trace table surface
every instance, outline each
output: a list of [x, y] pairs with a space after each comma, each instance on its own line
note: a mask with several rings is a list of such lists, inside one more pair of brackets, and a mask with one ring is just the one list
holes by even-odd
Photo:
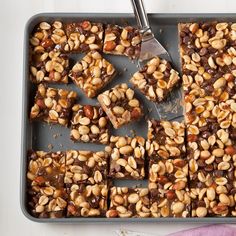
[[[25, 23], [29, 17], [37, 13], [44, 12], [118, 12], [122, 13], [133, 12], [129, 0], [110, 1], [108, 0], [88, 0], [84, 1], [78, 0], [39, 0], [35, 1], [29, 0], [2, 0], [0, 11], [0, 28], [2, 29], [0, 40], [0, 50], [2, 55], [0, 59], [1, 70], [3, 73], [0, 78], [1, 82], [0, 103], [1, 110], [0, 121], [0, 154], [1, 168], [0, 175], [1, 183], [0, 206], [0, 235], [4, 236], [13, 235], [52, 235], [50, 236], [71, 235], [115, 235], [114, 230], [122, 228], [151, 233], [157, 235], [164, 235], [173, 232], [194, 227], [198, 227], [204, 224], [170, 223], [149, 223], [143, 224], [139, 223], [125, 224], [100, 224], [86, 225], [82, 224], [72, 225], [40, 224], [32, 222], [25, 218], [20, 209], [19, 198], [20, 167], [20, 147], [21, 125], [21, 100], [22, 96], [21, 92], [22, 82], [23, 36]], [[172, 0], [145, 0], [145, 5], [148, 12], [159, 13], [232, 13], [236, 7], [236, 1], [232, 0], [217, 0], [213, 1], [199, 0], [180, 0], [176, 1]]]

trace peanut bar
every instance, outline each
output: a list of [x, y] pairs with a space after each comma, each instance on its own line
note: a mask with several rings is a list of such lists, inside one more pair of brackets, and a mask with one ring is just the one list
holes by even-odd
[[175, 122], [163, 121], [153, 120], [149, 120], [148, 123], [148, 132], [146, 145], [146, 149], [149, 159], [154, 159], [158, 158], [167, 159], [180, 158], [184, 158], [186, 154], [186, 148], [184, 143], [185, 133], [185, 125], [182, 123], [174, 121]]
[[114, 77], [116, 73], [115, 69], [112, 64], [103, 58], [102, 57], [100, 53], [96, 51], [91, 51], [79, 62], [76, 63], [72, 68], [72, 69], [69, 74], [73, 81], [79, 88], [83, 90], [87, 97], [92, 98], [96, 96], [100, 90], [106, 86]]
[[189, 195], [188, 186], [188, 163], [186, 159], [177, 158], [175, 159], [161, 159], [155, 160], [151, 159], [149, 163], [149, 185], [151, 208], [150, 206], [151, 215], [154, 217], [190, 217], [190, 212], [191, 200]]
[[116, 179], [143, 179], [145, 176], [145, 139], [139, 136], [133, 138], [125, 136], [126, 137], [118, 136], [111, 136], [110, 141], [110, 146], [105, 149], [110, 154], [110, 167], [109, 176]]
[[145, 218], [150, 216], [149, 203], [149, 195], [148, 197], [149, 192], [147, 188], [135, 188], [135, 189], [124, 187], [112, 187], [110, 190], [110, 200], [111, 198], [110, 206], [109, 210], [106, 213], [106, 217], [110, 218], [114, 218], [118, 217], [120, 218], [135, 217], [141, 217]]
[[69, 199], [69, 200], [67, 208], [67, 217], [100, 217], [105, 216], [107, 209], [107, 201], [108, 189], [106, 185], [97, 185], [99, 184], [91, 185], [83, 185], [85, 184], [78, 185], [74, 184], [68, 189]]
[[141, 46], [141, 36], [138, 29], [134, 28], [131, 26], [121, 27], [117, 25], [113, 25], [109, 24], [108, 26], [107, 24], [105, 31], [105, 35], [103, 51], [104, 53], [118, 55], [124, 55], [129, 57], [133, 59], [135, 59], [139, 57]]
[[77, 184], [92, 184], [90, 185], [105, 183], [107, 179], [108, 166], [107, 161], [108, 163], [108, 157], [106, 153], [102, 151], [99, 152], [85, 151], [70, 150], [66, 152], [66, 171], [65, 175], [64, 182], [66, 185]]
[[102, 50], [103, 42], [103, 32], [104, 34], [103, 25], [100, 23], [94, 23], [87, 20], [85, 20], [81, 22], [65, 23], [65, 29], [67, 37], [68, 38], [67, 43], [63, 49], [67, 52], [87, 52], [91, 50], [97, 50], [101, 51]]
[[35, 98], [35, 103], [33, 107], [31, 108], [30, 117], [31, 120], [39, 120], [44, 121], [48, 123], [60, 124], [66, 126], [68, 125], [70, 118], [71, 109], [74, 103], [77, 96], [77, 94], [73, 91], [66, 90], [62, 89], [49, 88], [44, 85], [45, 84], [39, 84], [37, 92]]
[[165, 99], [172, 90], [177, 84], [179, 82], [180, 78], [177, 71], [174, 70], [168, 61], [158, 58], [160, 57], [156, 57], [147, 62], [147, 63], [142, 69], [137, 72], [133, 74], [132, 78], [130, 80], [131, 83], [144, 94], [147, 98], [148, 99], [154, 102], [160, 102]]
[[116, 86], [111, 89], [104, 92], [98, 96], [98, 100], [101, 106], [106, 113], [114, 127], [116, 129], [122, 126], [123, 125], [135, 120], [138, 120], [143, 115], [141, 106], [139, 100], [135, 98], [133, 89], [128, 88], [128, 85], [123, 83]]

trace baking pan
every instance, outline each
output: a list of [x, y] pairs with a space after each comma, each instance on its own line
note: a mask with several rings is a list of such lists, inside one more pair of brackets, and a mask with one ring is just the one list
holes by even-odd
[[[29, 51], [28, 44], [29, 36], [35, 25], [42, 21], [49, 21], [60, 20], [64, 22], [75, 21], [80, 21], [86, 19], [96, 22], [109, 23], [115, 23], [121, 25], [135, 25], [135, 17], [131, 14], [101, 14], [87, 13], [83, 14], [77, 13], [41, 13], [30, 18], [25, 27], [24, 44], [24, 60], [22, 96], [22, 126], [21, 149], [21, 169], [20, 200], [21, 208], [25, 216], [32, 221], [41, 222], [51, 222], [76, 223], [81, 222], [85, 223], [94, 222], [166, 222], [217, 223], [232, 223], [236, 222], [236, 218], [232, 217], [217, 217], [195, 218], [97, 218], [66, 218], [48, 219], [36, 218], [31, 216], [27, 208], [26, 180], [27, 166], [27, 150], [31, 149], [35, 150], [54, 151], [71, 149], [88, 150], [100, 150], [104, 149], [104, 145], [77, 143], [73, 143], [70, 139], [70, 129], [57, 125], [51, 125], [41, 122], [30, 122], [28, 117], [31, 108], [36, 90], [36, 86], [29, 81], [29, 68], [28, 57]], [[236, 14], [149, 14], [149, 20], [154, 33], [157, 38], [169, 52], [174, 62], [174, 67], [180, 71], [180, 59], [178, 49], [178, 37], [177, 24], [180, 22], [203, 21], [236, 21]], [[103, 90], [110, 88], [117, 84], [124, 82], [128, 82], [132, 73], [137, 70], [137, 66], [136, 62], [120, 56], [102, 55], [107, 59], [116, 67], [118, 74], [111, 83], [108, 84]], [[117, 130], [112, 129], [110, 134], [119, 135], [132, 135], [133, 132], [146, 138], [147, 128], [146, 116], [140, 120]], [[67, 85], [49, 85], [52, 87], [59, 87], [73, 90], [78, 93], [78, 98], [77, 102], [83, 104], [97, 104], [97, 99], [88, 99], [72, 82]], [[153, 103], [149, 101], [140, 93], [136, 91], [137, 97], [142, 101], [145, 113], [150, 118], [159, 119], [158, 114]], [[130, 186], [141, 185], [142, 187], [147, 186], [147, 181], [133, 181], [114, 181], [113, 185], [122, 186]], [[82, 58], [84, 54], [74, 54], [69, 57], [71, 65]], [[173, 105], [170, 102], [165, 105]], [[48, 147], [49, 143], [51, 147]]]

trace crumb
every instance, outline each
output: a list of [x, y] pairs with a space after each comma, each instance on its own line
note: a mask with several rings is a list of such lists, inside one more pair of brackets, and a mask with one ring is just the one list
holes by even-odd
[[122, 236], [126, 236], [126, 232], [122, 230], [120, 232]]
[[50, 124], [49, 127], [50, 131], [52, 128], [52, 126]]
[[131, 129], [133, 130], [130, 130], [131, 136], [135, 137], [136, 135], [136, 134], [135, 130]]
[[48, 144], [48, 149], [51, 149], [49, 150], [53, 149], [53, 145], [52, 144]]
[[55, 139], [59, 137], [60, 136], [62, 135], [59, 133], [55, 133], [57, 134], [53, 134], [53, 138]]
[[63, 144], [60, 143], [59, 146], [62, 147], [63, 147]]
[[149, 120], [149, 116], [147, 115], [145, 115], [144, 118], [146, 121]]
[[128, 70], [125, 66], [123, 70], [123, 71], [127, 71]]
[[137, 184], [133, 187], [136, 188], [141, 188], [142, 187], [141, 183]]
[[159, 31], [160, 35], [161, 34], [163, 33], [163, 29], [160, 28]]
[[153, 108], [148, 108], [148, 112], [151, 113], [153, 110]]

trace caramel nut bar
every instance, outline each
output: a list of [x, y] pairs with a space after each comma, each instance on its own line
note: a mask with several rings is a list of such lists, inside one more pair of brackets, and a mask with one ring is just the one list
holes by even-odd
[[138, 29], [131, 27], [132, 26], [121, 27], [117, 25], [107, 25], [105, 31], [105, 36], [103, 50], [104, 53], [118, 55], [124, 55], [134, 59], [139, 57], [141, 46], [141, 36]]
[[236, 89], [234, 83], [236, 73], [235, 66], [236, 62], [235, 55], [236, 57], [235, 42], [235, 24], [223, 22], [219, 23], [215, 22], [208, 22], [206, 23], [195, 23], [179, 24], [180, 50], [182, 61], [182, 67], [184, 86], [185, 93], [197, 98], [209, 96], [219, 101], [225, 100], [235, 95]]
[[[199, 170], [201, 169], [210, 173], [213, 176], [215, 169], [217, 173], [219, 168], [227, 172], [232, 168], [232, 159], [236, 152], [235, 142], [232, 141], [229, 136], [229, 130], [221, 129], [217, 123], [213, 123], [206, 126], [198, 128], [197, 126], [191, 125], [187, 131], [187, 139], [188, 143], [187, 147], [188, 153], [190, 178], [195, 179], [194, 175], [197, 175]], [[221, 168], [221, 163], [223, 165]]]
[[104, 92], [98, 96], [98, 100], [101, 106], [106, 113], [114, 127], [116, 129], [122, 126], [123, 125], [135, 120], [138, 120], [143, 115], [142, 108], [140, 104], [139, 100], [136, 99], [134, 95], [134, 91], [132, 89], [128, 88], [128, 85], [123, 83], [116, 86], [111, 89]]
[[108, 156], [106, 152], [100, 151], [101, 152], [83, 151], [71, 150], [66, 152], [66, 171], [65, 175], [64, 182], [66, 185], [75, 184], [82, 184], [80, 183], [89, 184], [96, 184], [105, 183], [107, 179], [108, 166], [107, 161], [108, 163]]
[[175, 86], [176, 86], [180, 79], [178, 72], [173, 69], [169, 62], [163, 59], [158, 58], [160, 57], [156, 57], [152, 59], [143, 67], [143, 68], [134, 74], [130, 80], [130, 82], [144, 94], [147, 98], [148, 99], [154, 102], [160, 102], [165, 99], [173, 88]]
[[139, 136], [133, 138], [129, 137], [115, 136], [111, 136], [110, 141], [110, 145], [106, 149], [110, 156], [110, 167], [109, 176], [115, 179], [143, 179], [145, 176], [145, 170], [144, 166], [145, 160], [145, 139]]
[[104, 34], [103, 25], [100, 23], [94, 23], [87, 20], [81, 22], [67, 23], [65, 25], [65, 29], [67, 37], [68, 38], [67, 43], [64, 47], [64, 51], [69, 52], [86, 52], [92, 50], [102, 50], [103, 42], [103, 32]]
[[[220, 128], [218, 123], [213, 123], [199, 129], [192, 124], [188, 130], [188, 154], [189, 164], [190, 186], [190, 195], [192, 199], [192, 217], [219, 216], [227, 216], [235, 214], [235, 210], [231, 208], [235, 206], [234, 197], [236, 191], [234, 183], [235, 161], [236, 148], [235, 141], [230, 139], [229, 130]], [[198, 134], [195, 133], [198, 129]]]
[[148, 132], [146, 145], [146, 149], [149, 159], [164, 158], [162, 159], [177, 158], [184, 158], [186, 155], [186, 148], [184, 143], [185, 133], [185, 126], [183, 123], [175, 122], [177, 121], [171, 122], [167, 121], [149, 120], [148, 123]]
[[188, 189], [188, 163], [186, 159], [175, 158], [177, 159], [169, 159], [167, 160], [163, 159], [155, 160], [151, 159], [149, 163], [149, 183], [150, 199], [151, 205], [150, 209], [152, 217], [186, 217], [190, 216], [190, 205], [191, 200], [189, 196]]
[[68, 77], [69, 63], [68, 56], [64, 54], [62, 49], [67, 41], [63, 25], [60, 21], [56, 21], [51, 24], [45, 22], [41, 22], [32, 33], [30, 39], [30, 80], [35, 83], [45, 82], [50, 83], [68, 83]]
[[68, 205], [67, 208], [67, 217], [98, 217], [105, 216], [107, 209], [107, 200], [108, 190], [107, 185], [97, 185], [99, 184], [91, 185], [83, 185], [85, 184], [78, 185], [74, 184], [68, 189], [69, 199]]
[[75, 84], [81, 89], [83, 90], [87, 97], [92, 98], [96, 96], [100, 90], [106, 86], [114, 77], [116, 73], [115, 69], [112, 64], [103, 58], [102, 57], [100, 53], [96, 51], [91, 51], [79, 62], [76, 63], [72, 68], [69, 75], [72, 79]]
[[79, 104], [77, 104], [72, 107], [73, 114], [71, 122], [71, 131], [70, 136], [73, 141], [89, 142], [107, 144], [109, 140], [109, 122], [108, 118], [102, 108], [98, 106], [85, 105], [83, 106]]
[[36, 27], [33, 31], [30, 38], [30, 44], [31, 50], [33, 54], [38, 53], [40, 54], [45, 52], [49, 52], [55, 49], [62, 51], [67, 42], [67, 38], [63, 24], [59, 21], [54, 21], [52, 24], [47, 22], [42, 22], [36, 26]]
[[70, 117], [71, 109], [74, 103], [77, 96], [77, 94], [73, 91], [66, 90], [62, 89], [49, 88], [44, 85], [45, 84], [39, 84], [37, 92], [35, 98], [35, 103], [33, 107], [31, 108], [30, 117], [31, 120], [41, 120], [50, 123], [60, 124], [66, 126], [67, 126], [70, 119]]
[[60, 151], [56, 152], [33, 151], [29, 151], [28, 156], [28, 166], [27, 177], [28, 181], [31, 186], [43, 186], [41, 187], [52, 186], [57, 188], [65, 186], [64, 185], [65, 167], [65, 153]]
[[67, 202], [67, 195], [66, 191], [62, 188], [56, 188], [52, 186], [45, 187], [33, 186], [28, 189], [28, 203], [29, 209], [31, 213], [34, 217], [41, 218], [62, 218], [66, 216]]
[[30, 80], [34, 83], [39, 83], [43, 82], [48, 83], [68, 83], [69, 64], [69, 60], [67, 55], [60, 52], [61, 51], [55, 50], [53, 50], [49, 52], [36, 53], [32, 55], [30, 63]]
[[[198, 171], [192, 174], [190, 184], [190, 196], [192, 200], [192, 206], [191, 215], [192, 217], [223, 216], [235, 216], [235, 193], [236, 191], [234, 182], [235, 176], [234, 164], [230, 161], [225, 158], [221, 159], [221, 161], [219, 157], [216, 161], [211, 164], [205, 164], [205, 163], [198, 167]], [[235, 160], [235, 156], [233, 159]]]
[[119, 218], [136, 217], [140, 217], [145, 218], [150, 216], [149, 203], [149, 195], [148, 197], [149, 192], [147, 188], [135, 188], [135, 189], [124, 187], [112, 187], [110, 190], [110, 200], [111, 198], [110, 206], [109, 210], [106, 213], [106, 217], [110, 218], [121, 217]]
[[192, 183], [193, 187], [190, 187], [190, 196], [192, 200], [191, 212], [191, 216], [194, 217], [220, 216], [235, 216], [235, 188], [233, 182], [229, 181], [228, 175], [220, 175], [223, 173], [219, 170], [215, 170], [213, 175], [210, 173], [203, 170], [199, 170], [197, 179], [195, 185]]
[[236, 100], [229, 98], [225, 100], [220, 102], [215, 100], [210, 97], [194, 98], [194, 100], [187, 94], [185, 97], [186, 102], [185, 105], [185, 121], [187, 125], [191, 129], [191, 133], [197, 135], [201, 129], [201, 131], [206, 131], [206, 127], [211, 124], [213, 131], [221, 129], [229, 129], [230, 131], [229, 133], [232, 138], [234, 134], [233, 130], [236, 125]]

